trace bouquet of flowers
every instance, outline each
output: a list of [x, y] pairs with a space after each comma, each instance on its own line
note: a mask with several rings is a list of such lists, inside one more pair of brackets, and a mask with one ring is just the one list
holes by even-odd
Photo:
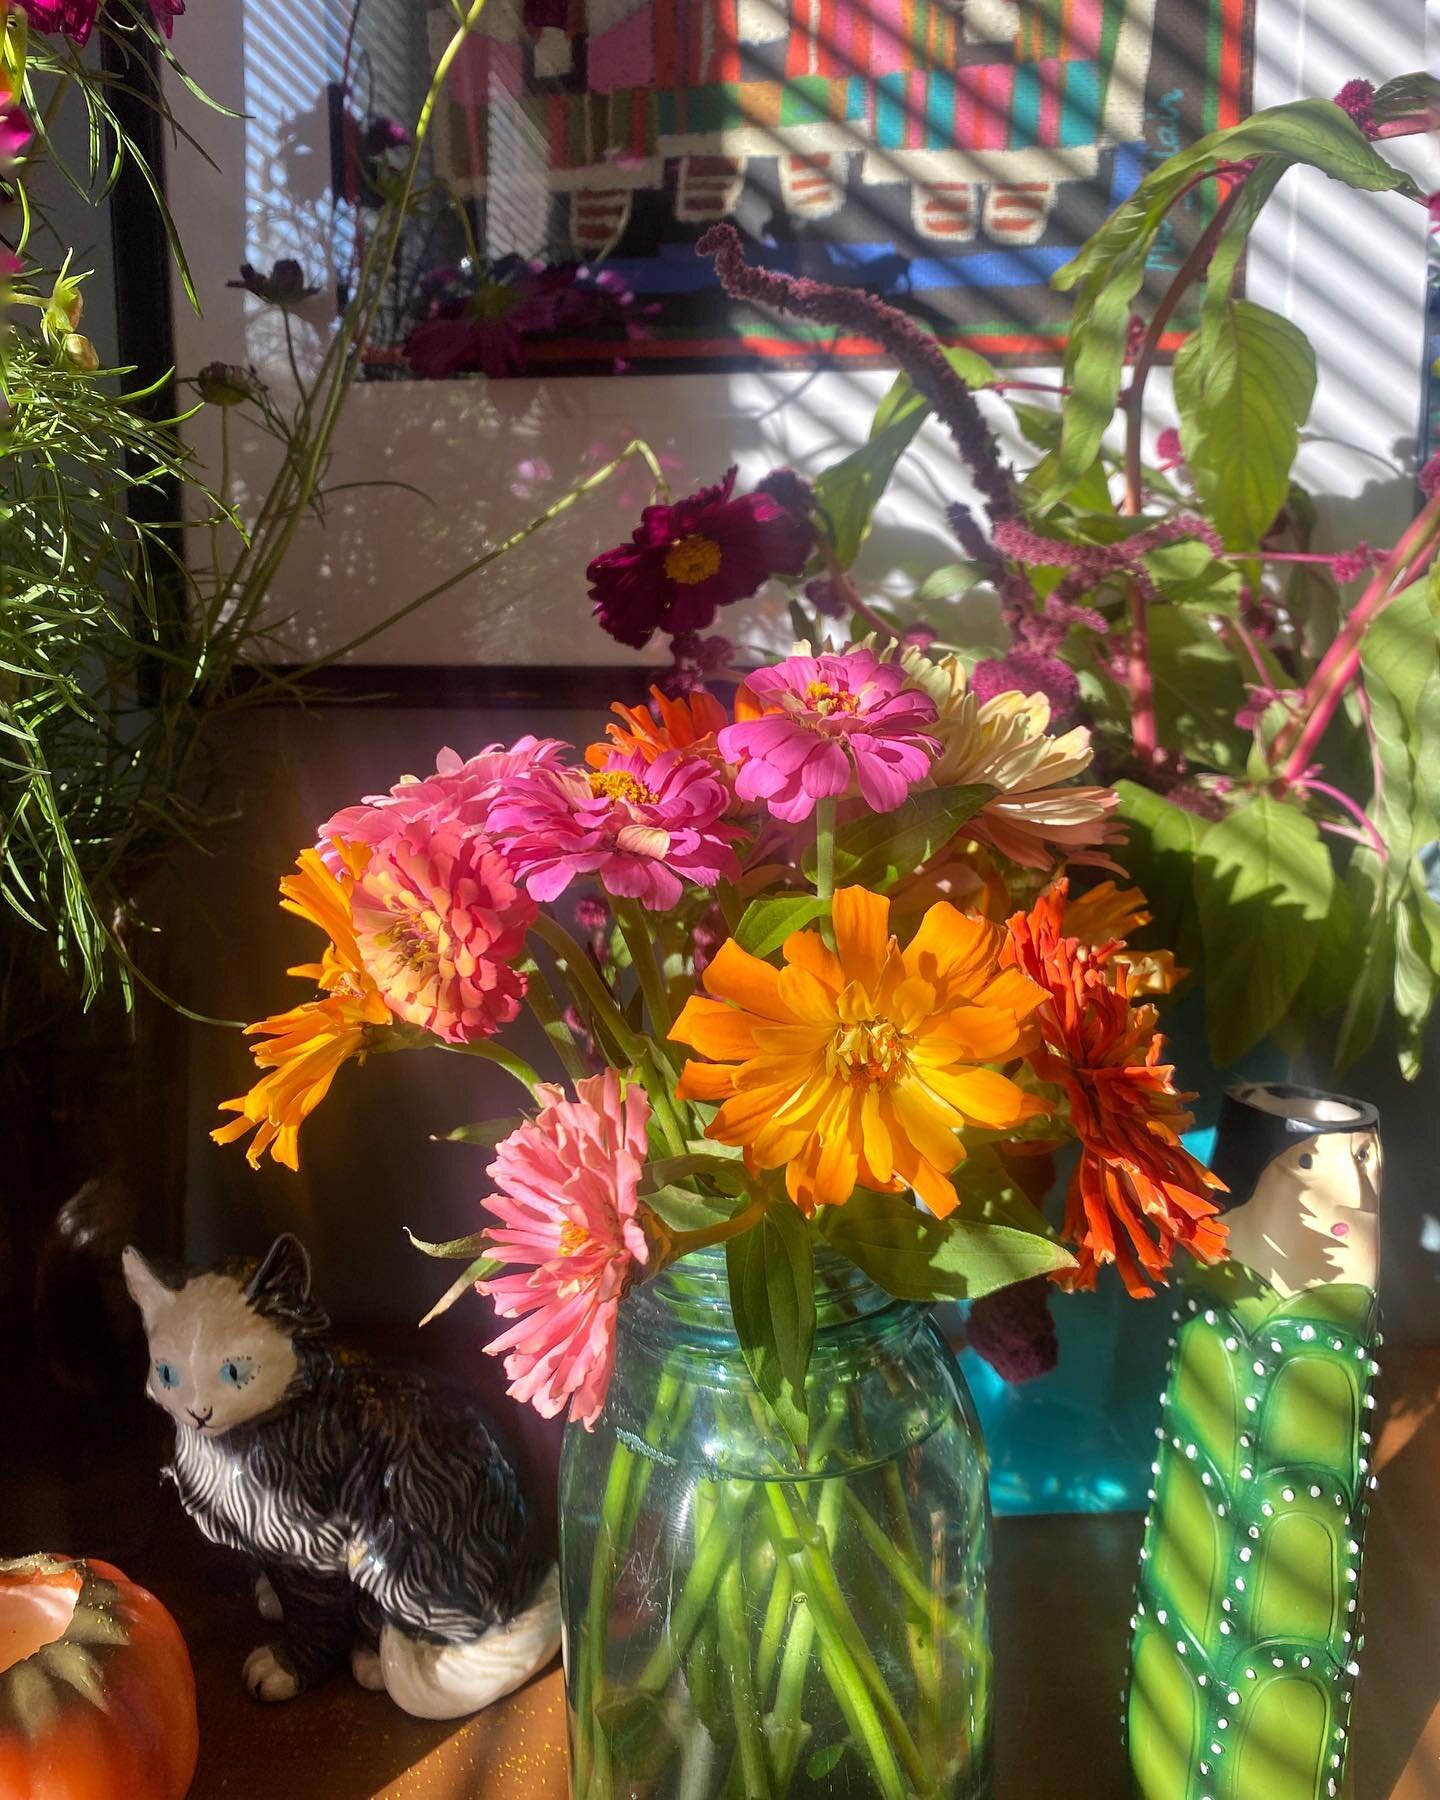
[[[1180, 1143], [1189, 1118], [1164, 1055], [1154, 1002], [1176, 979], [1173, 957], [1126, 945], [1146, 916], [1143, 895], [1109, 879], [1115, 793], [1081, 782], [1091, 751], [1084, 727], [1055, 735], [1040, 692], [976, 693], [961, 663], [882, 635], [834, 644], [796, 598], [807, 642], [744, 675], [728, 705], [702, 684], [615, 711], [605, 740], [584, 750], [532, 737], [458, 756], [334, 815], [281, 884], [282, 904], [323, 934], [316, 958], [290, 971], [316, 990], [293, 1009], [250, 1026], [260, 1078], [213, 1136], [295, 1168], [300, 1129], [347, 1061], [423, 1047], [497, 1062], [526, 1090], [526, 1112], [455, 1134], [492, 1148], [482, 1228], [466, 1240], [420, 1246], [467, 1263], [441, 1307], [476, 1286], [506, 1323], [493, 1342], [517, 1399], [570, 1419], [562, 1525], [577, 1793], [610, 1794], [704, 1738], [715, 1784], [685, 1791], [782, 1794], [854, 1756], [879, 1794], [968, 1792], [983, 1777], [986, 1681], [983, 1465], [953, 1359], [920, 1309], [931, 1300], [975, 1300], [1026, 1281], [1088, 1288], [1113, 1263], [1134, 1295], [1150, 1294], [1180, 1248], [1208, 1262], [1224, 1254], [1213, 1178]], [[745, 496], [733, 482], [648, 508], [634, 539], [591, 565], [597, 608], [639, 629], [704, 627], [719, 600], [777, 573], [797, 581], [817, 542], [811, 490], [784, 470]], [[1060, 1235], [1035, 1206], [1063, 1140], [1077, 1146]], [[558, 1068], [542, 1072], [502, 1042], [524, 1007], [541, 1024]], [[663, 1542], [672, 1561], [666, 1598], [636, 1590]], [[940, 1492], [923, 1475], [937, 1418], [969, 1455], [934, 1450]], [[838, 1351], [855, 1329], [890, 1336]]]

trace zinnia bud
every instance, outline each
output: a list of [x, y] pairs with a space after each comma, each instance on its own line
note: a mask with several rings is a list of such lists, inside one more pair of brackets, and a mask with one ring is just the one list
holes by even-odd
[[94, 344], [84, 335], [72, 332], [66, 335], [62, 344], [62, 352], [67, 362], [74, 368], [83, 373], [94, 373], [100, 368], [100, 359]]

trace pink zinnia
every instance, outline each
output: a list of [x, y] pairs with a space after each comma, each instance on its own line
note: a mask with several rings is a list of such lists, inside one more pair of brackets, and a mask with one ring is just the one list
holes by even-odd
[[869, 650], [857, 649], [842, 653], [798, 655], [749, 675], [737, 701], [738, 722], [717, 734], [720, 754], [740, 766], [735, 791], [743, 801], [763, 800], [772, 815], [792, 824], [808, 818], [818, 798], [846, 795], [854, 781], [864, 802], [876, 813], [894, 810], [927, 771], [938, 744], [920, 729], [936, 719], [935, 703], [925, 694], [907, 687], [900, 664], [880, 662]]
[[648, 1100], [638, 1085], [624, 1091], [614, 1069], [576, 1082], [577, 1101], [567, 1101], [558, 1087], [539, 1087], [542, 1110], [500, 1143], [488, 1172], [498, 1191], [483, 1203], [503, 1224], [485, 1234], [488, 1251], [514, 1269], [476, 1284], [503, 1318], [521, 1321], [485, 1347], [489, 1354], [504, 1355], [510, 1395], [552, 1418], [569, 1404], [569, 1416], [591, 1430], [603, 1407], [613, 1368], [616, 1320], [620, 1300], [650, 1255], [637, 1204], [637, 1189], [647, 1149]]
[[492, 1035], [517, 1015], [526, 989], [524, 977], [509, 965], [520, 953], [537, 909], [519, 889], [504, 853], [480, 833], [449, 825], [432, 833], [422, 820], [400, 828], [374, 851], [354, 887], [351, 906], [359, 955], [393, 1015], [427, 1031], [450, 1043], [464, 1043]]
[[386, 794], [366, 796], [361, 803], [341, 809], [319, 828], [317, 848], [329, 867], [338, 871], [342, 864], [334, 845], [344, 842], [377, 846], [404, 826], [418, 820], [435, 830], [449, 824], [485, 830], [491, 801], [504, 780], [529, 770], [556, 766], [568, 749], [561, 741], [525, 735], [508, 747], [495, 743], [464, 761], [448, 746], [437, 755], [435, 774], [422, 779], [405, 778]]
[[738, 880], [740, 869], [732, 845], [740, 828], [722, 822], [731, 795], [706, 759], [671, 750], [648, 762], [640, 754], [614, 755], [601, 770], [549, 768], [521, 776], [504, 787], [490, 811], [490, 830], [500, 839], [531, 897], [544, 902], [555, 899], [580, 875], [594, 875], [611, 896], [638, 898], [650, 910], [664, 910], [678, 903], [684, 881], [711, 888], [719, 879]]

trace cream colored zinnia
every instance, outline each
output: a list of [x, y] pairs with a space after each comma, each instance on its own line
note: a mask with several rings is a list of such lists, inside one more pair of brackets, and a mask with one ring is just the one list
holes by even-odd
[[1049, 734], [1050, 705], [1041, 693], [1002, 692], [981, 704], [969, 688], [965, 668], [956, 656], [936, 662], [911, 648], [902, 657], [908, 680], [935, 701], [938, 720], [927, 728], [943, 744], [929, 774], [937, 787], [986, 783], [1000, 790], [965, 827], [969, 835], [1023, 866], [1049, 871], [1060, 860], [1113, 866], [1099, 848], [1115, 835], [1109, 820], [1119, 801], [1113, 790], [1097, 786], [1066, 785], [1091, 765], [1093, 754], [1089, 730], [1080, 725], [1057, 737]]

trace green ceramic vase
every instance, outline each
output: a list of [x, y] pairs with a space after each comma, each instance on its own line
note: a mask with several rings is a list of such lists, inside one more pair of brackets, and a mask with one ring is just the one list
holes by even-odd
[[1193, 1273], [1180, 1288], [1135, 1614], [1128, 1716], [1131, 1765], [1142, 1800], [1326, 1800], [1345, 1794], [1352, 1704], [1361, 1648], [1361, 1567], [1371, 1474], [1379, 1150], [1373, 1107], [1277, 1083], [1231, 1089], [1222, 1111], [1213, 1166], [1229, 1185], [1231, 1261]]

